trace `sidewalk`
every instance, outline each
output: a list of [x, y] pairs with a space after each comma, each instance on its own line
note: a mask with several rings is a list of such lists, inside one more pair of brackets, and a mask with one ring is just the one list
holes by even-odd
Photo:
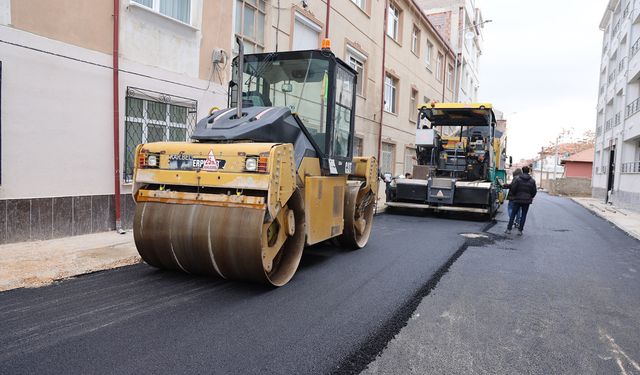
[[612, 224], [616, 226], [632, 237], [640, 240], [640, 213], [635, 212], [630, 210], [622, 209], [612, 205], [603, 203], [603, 200], [594, 198], [577, 198], [571, 198], [571, 199]]
[[113, 231], [108, 232], [42, 241], [7, 244], [0, 246], [0, 291], [8, 290], [22, 287], [36, 287], [74, 276], [128, 265], [140, 262], [140, 258], [135, 247], [131, 230], [122, 235]]

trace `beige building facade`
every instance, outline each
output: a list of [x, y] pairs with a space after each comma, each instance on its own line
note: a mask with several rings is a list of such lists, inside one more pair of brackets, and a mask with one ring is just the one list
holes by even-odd
[[[328, 32], [333, 52], [359, 72], [355, 148], [358, 154], [380, 156], [381, 171], [397, 175], [412, 170], [418, 102], [453, 100], [453, 52], [412, 0], [358, 0], [289, 2], [254, 0], [64, 0], [44, 2], [36, 0], [0, 0], [0, 243], [46, 239], [131, 227], [134, 204], [130, 196], [132, 153], [136, 143], [163, 140], [187, 140], [196, 121], [206, 115], [212, 106], [226, 107], [230, 62], [235, 52], [234, 36], [242, 37], [247, 52], [317, 48]], [[116, 191], [119, 190], [121, 223], [116, 223]], [[114, 113], [119, 137], [115, 143]]]

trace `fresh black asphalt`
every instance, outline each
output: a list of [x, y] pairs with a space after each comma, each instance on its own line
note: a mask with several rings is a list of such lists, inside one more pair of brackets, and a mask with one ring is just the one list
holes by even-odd
[[504, 234], [506, 215], [502, 214], [485, 239], [472, 244], [441, 279], [436, 288], [420, 304], [407, 324], [376, 361], [370, 364], [364, 374], [640, 374], [640, 242], [568, 199], [539, 194], [531, 208], [523, 237]]
[[367, 247], [357, 251], [345, 251], [327, 245], [308, 248], [295, 278], [284, 287], [274, 289], [252, 284], [236, 283], [156, 270], [146, 265], [138, 265], [84, 276], [37, 289], [23, 289], [0, 293], [0, 373], [14, 374], [135, 373], [212, 373], [221, 374], [348, 373], [364, 368], [404, 324], [422, 295], [432, 288], [440, 270], [466, 243], [460, 233], [480, 231], [487, 226], [487, 222], [425, 216], [380, 215], [375, 218], [374, 231]]

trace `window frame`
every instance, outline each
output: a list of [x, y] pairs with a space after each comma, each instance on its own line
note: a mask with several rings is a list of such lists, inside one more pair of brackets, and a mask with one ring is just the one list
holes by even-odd
[[419, 27], [415, 24], [414, 24], [412, 29], [411, 42], [411, 52], [419, 58], [420, 56], [420, 47], [421, 31]]
[[419, 95], [419, 91], [413, 84], [411, 87], [409, 102], [410, 104], [409, 117], [409, 121], [415, 124], [417, 121], [418, 112], [417, 107]]
[[[395, 115], [397, 115], [399, 111], [398, 104], [399, 80], [399, 78], [389, 72], [385, 72], [384, 83], [385, 89], [383, 93], [384, 103], [383, 110], [388, 113]], [[386, 97], [387, 93], [387, 89], [388, 85], [391, 89], [391, 92], [393, 97], [389, 109], [388, 106], [388, 101]], [[388, 84], [387, 79], [390, 79], [392, 84], [390, 85]]]
[[[400, 29], [401, 11], [397, 4], [390, 2], [389, 5], [387, 21], [386, 30], [386, 35], [395, 41], [400, 43]], [[393, 35], [389, 35], [389, 26], [391, 21], [394, 21]], [[392, 14], [392, 10], [394, 11]], [[393, 13], [393, 18], [392, 16]]]
[[[347, 43], [346, 44], [345, 62], [355, 70], [359, 73], [357, 79], [356, 91], [356, 95], [365, 98], [367, 79], [367, 64], [368, 56], [354, 47]], [[356, 63], [360, 63], [362, 67], [362, 73], [361, 75], [356, 66], [352, 65], [352, 61], [353, 59]], [[358, 86], [360, 87], [361, 91], [358, 91]]]
[[193, 4], [192, 0], [188, 0], [189, 2], [188, 19], [188, 23], [182, 20], [166, 14], [160, 11], [160, 0], [149, 0], [152, 2], [152, 6], [150, 7], [142, 3], [143, 0], [129, 0], [130, 5], [138, 6], [152, 11], [162, 16], [183, 24], [193, 27]]
[[351, 0], [351, 2], [357, 6], [359, 8], [364, 11], [366, 11], [367, 1], [368, 0]]
[[446, 81], [446, 85], [449, 90], [453, 91], [454, 87], [453, 80], [454, 82], [454, 70], [452, 65], [451, 64], [447, 64]]
[[435, 77], [437, 81], [442, 82], [444, 73], [444, 55], [439, 51], [438, 50], [436, 61], [436, 77]]
[[[255, 5], [250, 2], [250, 0], [234, 0], [235, 4], [234, 35], [240, 38], [245, 45], [245, 53], [249, 53], [253, 52], [258, 53], [262, 53], [265, 49], [267, 36], [265, 34], [268, 29], [267, 24], [267, 12], [268, 6], [265, 0], [257, 0]], [[254, 15], [254, 36], [263, 35], [263, 40], [261, 41], [256, 38], [244, 35], [244, 18], [245, 14], [244, 10], [247, 6], [253, 9]], [[263, 15], [263, 28], [260, 33], [256, 32], [258, 24], [258, 17], [255, 16], [258, 12]], [[239, 21], [241, 32], [238, 32], [238, 17], [240, 17]], [[251, 50], [246, 52], [247, 45], [250, 45]], [[237, 54], [237, 47], [234, 42], [234, 49]], [[240, 8], [238, 3], [243, 4]], [[262, 10], [260, 5], [260, 4], [262, 4]]]
[[426, 63], [426, 67], [430, 72], [432, 69], [432, 58], [434, 45], [427, 39], [425, 55], [426, 53], [425, 65]]
[[[380, 148], [381, 165], [380, 165], [382, 173], [391, 173], [392, 176], [395, 176], [395, 169], [396, 165], [395, 161], [396, 155], [396, 143], [386, 142], [382, 141]], [[384, 161], [385, 153], [390, 154], [390, 171], [385, 171], [383, 167], [384, 167]], [[384, 150], [386, 145], [391, 150]]]

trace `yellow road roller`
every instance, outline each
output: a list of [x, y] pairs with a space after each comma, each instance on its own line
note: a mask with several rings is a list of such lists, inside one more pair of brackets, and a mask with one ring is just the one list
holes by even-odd
[[353, 156], [356, 72], [328, 49], [263, 53], [243, 55], [240, 42], [240, 54], [233, 62], [233, 79], [229, 86], [229, 108], [211, 111], [210, 115], [198, 122], [191, 136], [191, 142], [161, 142], [141, 144], [136, 148], [133, 195], [137, 204], [133, 226], [136, 246], [144, 261], [154, 267], [215, 276], [231, 280], [245, 280], [281, 286], [288, 282], [297, 270], [305, 246], [336, 238], [346, 247], [363, 248], [370, 236], [378, 186], [377, 163], [374, 157]]

